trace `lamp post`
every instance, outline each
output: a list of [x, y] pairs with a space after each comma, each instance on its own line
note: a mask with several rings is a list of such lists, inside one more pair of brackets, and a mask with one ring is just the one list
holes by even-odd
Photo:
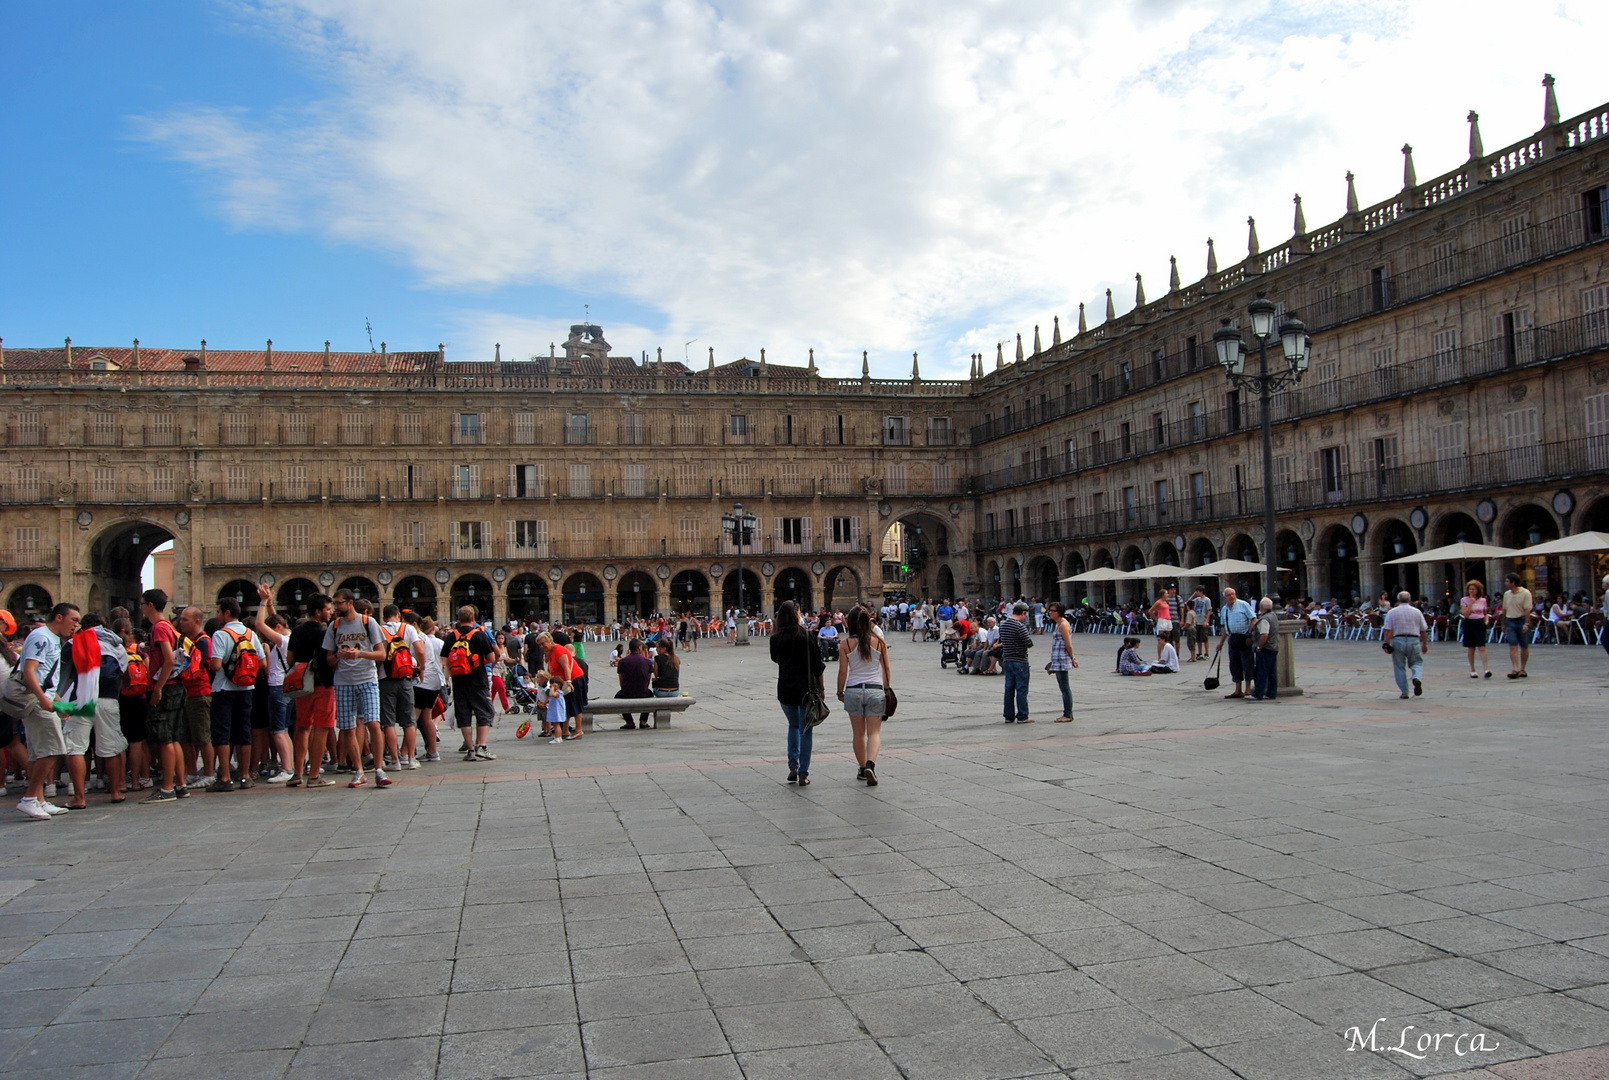
[[1268, 344], [1275, 335], [1274, 320], [1278, 307], [1260, 292], [1247, 308], [1259, 356], [1259, 372], [1253, 375], [1245, 372], [1245, 349], [1240, 330], [1225, 319], [1214, 337], [1218, 360], [1225, 370], [1229, 383], [1237, 388], [1256, 389], [1261, 403], [1262, 456], [1265, 536], [1262, 551], [1265, 560], [1264, 595], [1273, 596], [1275, 589], [1275, 507], [1273, 487], [1271, 393], [1299, 383], [1309, 366], [1312, 344], [1304, 323], [1289, 316], [1277, 330], [1285, 362], [1284, 370], [1269, 371]]
[[758, 523], [757, 517], [744, 512], [741, 502], [734, 504], [732, 513], [722, 516], [723, 528], [729, 531], [736, 549], [737, 557], [738, 603], [734, 619], [735, 629], [733, 645], [748, 645], [747, 623], [744, 605], [744, 581], [742, 563], [743, 548], [746, 543], [752, 543], [752, 534]]

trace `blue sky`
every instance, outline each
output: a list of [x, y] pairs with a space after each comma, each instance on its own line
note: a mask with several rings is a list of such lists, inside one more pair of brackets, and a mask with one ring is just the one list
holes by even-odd
[[1523, 138], [1540, 124], [1542, 72], [1554, 72], [1566, 117], [1609, 99], [1609, 68], [1600, 62], [1609, 5], [1568, 0], [1543, 8], [1484, 0], [1220, 0], [1062, 0], [772, 3], [748, 0], [573, 5], [500, 0], [174, 0], [160, 4], [69, 3], [0, 5], [0, 137], [9, 166], [1, 174], [0, 334], [11, 347], [77, 342], [219, 347], [366, 348], [365, 317], [394, 349], [448, 347], [451, 358], [540, 353], [590, 306], [619, 354], [703, 352], [803, 363], [810, 347], [825, 370], [856, 374], [865, 348], [879, 377], [903, 376], [919, 350], [925, 378], [964, 374], [968, 355], [1075, 325], [1080, 301], [1098, 323], [1110, 287], [1120, 313], [1132, 306], [1137, 271], [1152, 299], [1165, 292], [1170, 254], [1187, 282], [1200, 276], [1210, 235], [1225, 266], [1243, 256], [1248, 214], [1267, 249], [1289, 237], [1292, 192], [1300, 192], [1313, 229], [1341, 215], [1345, 171], [1355, 170], [1365, 205], [1401, 186], [1401, 144], [1412, 142], [1421, 180], [1458, 165], [1466, 147], [1465, 112], [1479, 109], [1488, 150]]

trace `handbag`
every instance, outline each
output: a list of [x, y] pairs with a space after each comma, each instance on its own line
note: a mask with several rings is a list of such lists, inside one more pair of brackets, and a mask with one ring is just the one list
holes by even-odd
[[890, 718], [894, 715], [898, 705], [898, 699], [894, 691], [891, 687], [885, 687], [885, 703], [884, 720]]
[[312, 694], [316, 687], [310, 664], [306, 662], [298, 662], [285, 673], [281, 687], [282, 696], [288, 700], [295, 700]]
[[1207, 676], [1204, 680], [1203, 684], [1205, 690], [1212, 691], [1218, 689], [1221, 684], [1219, 676], [1221, 671], [1222, 655], [1221, 650], [1216, 657], [1212, 675]]
[[[830, 711], [818, 682], [810, 678], [810, 657], [807, 650], [805, 664], [807, 688], [801, 703], [803, 711], [804, 725], [809, 728], [817, 727], [829, 717]], [[807, 649], [813, 648], [811, 636], [807, 635], [803, 638]]]

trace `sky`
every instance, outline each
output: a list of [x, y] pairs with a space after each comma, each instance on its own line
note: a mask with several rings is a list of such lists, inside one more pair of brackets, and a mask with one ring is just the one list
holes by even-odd
[[184, 0], [34, 4], [0, 2], [0, 339], [13, 348], [74, 343], [226, 348], [365, 349], [385, 341], [393, 351], [447, 347], [449, 360], [542, 355], [584, 317], [602, 325], [616, 355], [769, 359], [858, 376], [863, 349], [876, 377], [906, 377], [918, 352], [923, 378], [964, 377], [971, 354], [1051, 335], [1055, 317], [1070, 334], [1082, 301], [1098, 325], [1111, 288], [1119, 314], [1134, 306], [1136, 272], [1152, 300], [1166, 292], [1171, 255], [1187, 284], [1203, 274], [1209, 235], [1225, 267], [1244, 257], [1249, 215], [1266, 250], [1290, 237], [1295, 193], [1312, 229], [1341, 216], [1349, 169], [1365, 206], [1402, 187], [1402, 145], [1411, 143], [1421, 181], [1456, 167], [1467, 155], [1467, 111], [1477, 109], [1488, 152], [1523, 138], [1541, 126], [1543, 72], [1554, 73], [1565, 118], [1609, 101], [1609, 4], [1344, 0], [1275, 4], [1245, 0], [998, 0], [536, 3], [529, 0]]

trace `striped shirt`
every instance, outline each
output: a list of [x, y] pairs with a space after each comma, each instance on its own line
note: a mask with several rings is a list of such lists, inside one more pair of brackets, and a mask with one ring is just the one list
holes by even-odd
[[1001, 648], [1001, 661], [1006, 662], [1018, 661], [1026, 662], [1028, 649], [1034, 646], [1029, 631], [1024, 622], [1013, 617], [1008, 617], [1001, 622], [998, 628], [999, 640]]

